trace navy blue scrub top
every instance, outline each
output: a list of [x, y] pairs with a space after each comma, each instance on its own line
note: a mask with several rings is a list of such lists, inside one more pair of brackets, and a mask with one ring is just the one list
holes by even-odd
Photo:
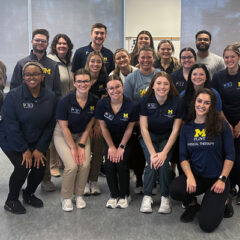
[[134, 103], [128, 98], [124, 96], [123, 98], [123, 102], [121, 107], [117, 114], [114, 114], [110, 102], [110, 97], [108, 97], [104, 98], [97, 103], [95, 114], [95, 118], [100, 120], [104, 120], [111, 135], [114, 136], [119, 136], [119, 135], [123, 136], [127, 127], [130, 122], [134, 122], [138, 121], [139, 117], [138, 106]]
[[84, 132], [87, 125], [94, 116], [95, 108], [98, 98], [90, 93], [88, 95], [88, 99], [83, 109], [80, 107], [76, 99], [76, 91], [73, 91], [68, 94], [61, 99], [58, 104], [56, 112], [56, 119], [59, 120], [63, 120], [68, 121], [68, 129], [69, 127], [71, 133], [75, 134], [76, 133], [80, 133]]
[[180, 97], [168, 97], [164, 104], [160, 105], [157, 100], [154, 93], [148, 96], [146, 95], [141, 99], [140, 100], [140, 115], [149, 117], [148, 118], [148, 130], [153, 133], [161, 135], [164, 134], [170, 134], [172, 130], [174, 119], [177, 119], [182, 118], [181, 105], [181, 101]]

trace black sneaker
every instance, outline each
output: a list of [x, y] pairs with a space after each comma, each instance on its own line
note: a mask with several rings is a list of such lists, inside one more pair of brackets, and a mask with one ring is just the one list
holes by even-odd
[[17, 214], [25, 214], [26, 212], [26, 210], [19, 200], [6, 200], [4, 207], [4, 209], [12, 213]]
[[226, 206], [225, 207], [224, 214], [224, 218], [231, 218], [233, 216], [234, 212], [232, 204], [232, 199], [230, 196], [228, 199], [228, 202]]
[[236, 188], [234, 187], [230, 189], [230, 193], [232, 198], [236, 197], [238, 193]]
[[25, 190], [23, 190], [23, 201], [24, 203], [32, 206], [36, 208], [40, 208], [43, 207], [43, 203], [41, 199], [37, 198], [34, 194], [28, 195], [30, 194], [26, 194]]
[[193, 206], [188, 206], [184, 212], [180, 217], [180, 220], [185, 223], [192, 222], [194, 219], [196, 215], [196, 213], [200, 210], [200, 206], [201, 205], [197, 204]]

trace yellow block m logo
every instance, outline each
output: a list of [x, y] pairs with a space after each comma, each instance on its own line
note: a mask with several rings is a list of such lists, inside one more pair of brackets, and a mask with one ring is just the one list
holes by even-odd
[[173, 110], [172, 109], [168, 109], [168, 114], [173, 114]]
[[194, 137], [201, 137], [199, 136], [204, 137], [206, 137], [206, 133], [204, 128], [201, 132], [200, 129], [195, 129], [195, 133]]
[[51, 73], [51, 69], [44, 68], [44, 73], [50, 75]]
[[123, 113], [123, 118], [128, 118], [128, 113]]

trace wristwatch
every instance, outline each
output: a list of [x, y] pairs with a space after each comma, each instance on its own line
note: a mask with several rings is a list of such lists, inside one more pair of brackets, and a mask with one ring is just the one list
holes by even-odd
[[79, 143], [78, 142], [78, 146], [81, 148], [85, 148], [85, 144]]
[[125, 149], [125, 146], [122, 144], [120, 144], [119, 147], [123, 149]]
[[225, 183], [227, 179], [227, 177], [223, 175], [220, 175], [218, 179], [219, 179]]

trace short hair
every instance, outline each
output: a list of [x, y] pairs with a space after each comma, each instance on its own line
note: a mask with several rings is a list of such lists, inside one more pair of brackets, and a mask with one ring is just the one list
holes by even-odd
[[233, 43], [235, 44], [231, 44], [226, 47], [223, 52], [223, 58], [224, 56], [226, 51], [230, 50], [234, 52], [240, 57], [240, 43]]
[[153, 77], [149, 85], [149, 87], [146, 93], [146, 95], [150, 95], [152, 94], [154, 90], [153, 91], [153, 86], [157, 78], [161, 77], [165, 77], [168, 81], [170, 85], [170, 89], [168, 95], [169, 96], [178, 96], [179, 94], [175, 87], [171, 77], [169, 74], [163, 71], [159, 72], [157, 72]]
[[139, 56], [140, 54], [140, 53], [144, 51], [148, 51], [152, 52], [152, 53], [154, 57], [154, 49], [153, 49], [150, 47], [144, 47], [140, 49], [139, 52]]
[[69, 63], [72, 55], [73, 44], [70, 38], [65, 34], [57, 34], [54, 38], [51, 44], [51, 48], [50, 53], [53, 54], [57, 55], [58, 57], [57, 49], [56, 51], [56, 46], [60, 38], [63, 38], [67, 43], [68, 47], [68, 51], [66, 55], [66, 59], [67, 63]]
[[88, 56], [86, 61], [85, 68], [86, 70], [90, 71], [89, 67], [89, 63], [92, 56], [96, 56], [95, 55], [100, 57], [102, 62], [102, 66], [100, 70], [100, 72], [105, 73], [107, 72], [106, 69], [104, 62], [104, 59], [102, 54], [100, 53], [102, 52], [97, 51], [94, 51], [90, 52]]
[[207, 34], [209, 36], [210, 42], [212, 38], [211, 33], [206, 30], [202, 30], [198, 32], [197, 32], [195, 36], [196, 41], [198, 36], [198, 35], [203, 34]]
[[40, 34], [45, 35], [47, 39], [48, 42], [49, 40], [49, 34], [48, 30], [44, 29], [35, 29], [32, 34], [32, 39], [33, 39], [35, 35]]
[[194, 49], [190, 47], [186, 47], [184, 48], [180, 51], [179, 58], [180, 60], [181, 58], [182, 53], [186, 51], [190, 51], [193, 55], [195, 60], [197, 59], [197, 57], [196, 53]]
[[91, 32], [92, 32], [94, 28], [104, 28], [107, 34], [107, 28], [104, 24], [100, 23], [96, 23], [94, 24], [93, 24], [91, 28]]
[[3, 90], [5, 88], [7, 77], [6, 72], [7, 68], [6, 70], [6, 66], [1, 60], [0, 62], [0, 90]]
[[89, 71], [84, 68], [82, 68], [78, 69], [78, 70], [74, 72], [74, 81], [75, 83], [75, 79], [77, 75], [88, 75], [91, 81], [91, 75]]
[[39, 68], [43, 75], [44, 73], [44, 68], [42, 64], [37, 61], [28, 61], [28, 63], [27, 61], [23, 67], [22, 71], [22, 75], [24, 75], [25, 69], [29, 66], [35, 66]]
[[172, 48], [172, 52], [174, 52], [175, 51], [174, 46], [171, 40], [161, 40], [158, 45], [157, 50], [159, 51], [160, 48], [162, 44], [166, 43], [170, 44], [171, 48]]

